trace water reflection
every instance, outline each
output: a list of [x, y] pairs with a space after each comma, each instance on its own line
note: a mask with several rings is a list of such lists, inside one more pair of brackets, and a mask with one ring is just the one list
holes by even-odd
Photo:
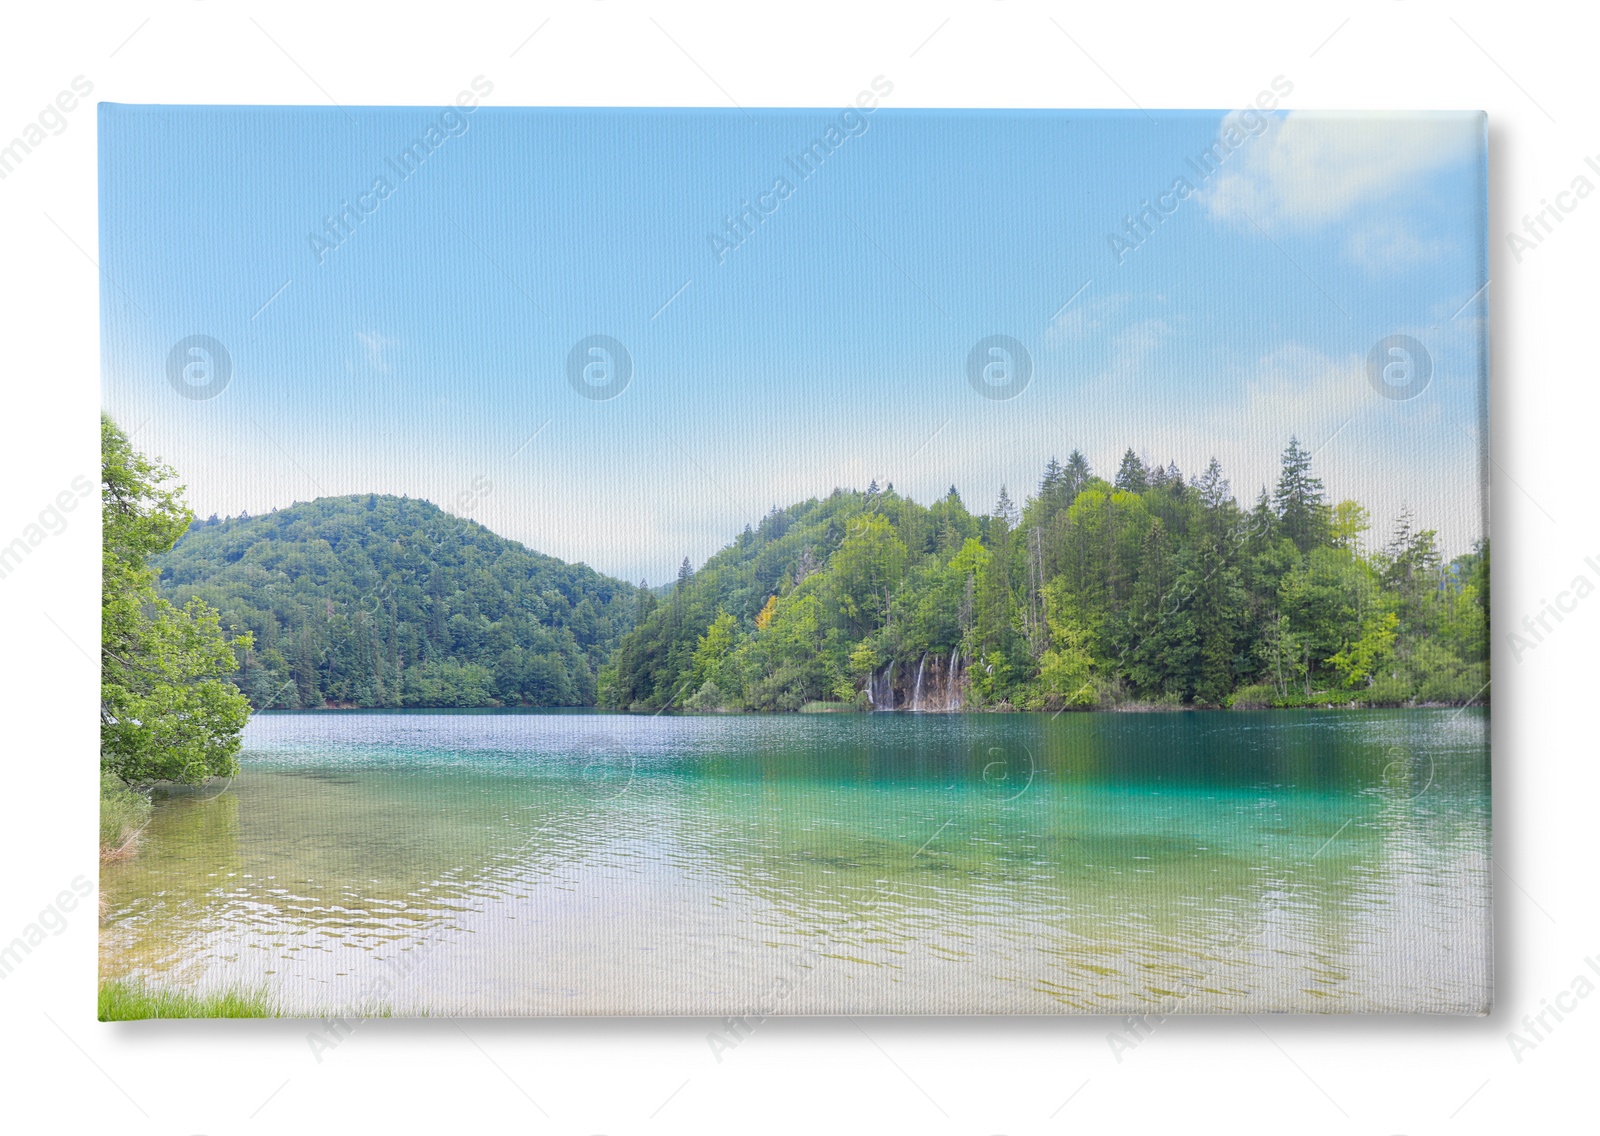
[[389, 1000], [396, 1010], [447, 1013], [736, 1013], [769, 1003], [775, 976], [797, 975], [781, 1012], [1478, 1011], [1489, 999], [1487, 718], [1479, 711], [1284, 714], [642, 717], [558, 714], [263, 715], [251, 722], [244, 773], [220, 798], [175, 797], [158, 808], [139, 857], [104, 869], [111, 912], [102, 937], [102, 970], [206, 987], [267, 983], [293, 1008], [323, 1010], [356, 1003], [375, 973], [406, 971]]

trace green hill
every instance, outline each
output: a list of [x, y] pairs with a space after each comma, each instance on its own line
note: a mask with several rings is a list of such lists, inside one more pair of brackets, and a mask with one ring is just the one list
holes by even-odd
[[320, 499], [262, 516], [197, 522], [159, 563], [161, 591], [176, 604], [197, 595], [219, 610], [223, 627], [255, 634], [235, 679], [256, 707], [530, 705], [702, 710], [1088, 708], [1134, 704], [1243, 706], [1459, 704], [1485, 697], [1488, 654], [1488, 544], [1446, 561], [1433, 534], [1404, 515], [1381, 547], [1368, 537], [1368, 513], [1354, 501], [1330, 502], [1304, 451], [1291, 439], [1277, 485], [1248, 506], [1236, 500], [1216, 461], [1196, 478], [1125, 455], [1113, 481], [1095, 476], [1081, 455], [1047, 466], [1036, 492], [1017, 505], [1005, 493], [989, 515], [970, 513], [955, 490], [926, 506], [874, 485], [774, 510], [694, 571], [686, 559], [676, 581], [649, 591], [537, 553], [424, 501], [373, 495]]
[[1368, 512], [1354, 501], [1330, 503], [1305, 451], [1291, 439], [1277, 485], [1250, 506], [1236, 501], [1217, 461], [1187, 480], [1174, 465], [1148, 467], [1130, 448], [1113, 480], [1096, 477], [1076, 451], [1065, 466], [1050, 461], [1035, 493], [1015, 505], [1004, 490], [990, 516], [970, 514], [955, 491], [926, 506], [873, 485], [774, 511], [692, 573], [687, 561], [670, 596], [645, 599], [637, 628], [623, 638], [600, 686], [603, 703], [625, 709], [763, 710], [1016, 708], [1048, 710], [1136, 705], [1243, 706], [1460, 704], [1487, 694], [1489, 553], [1486, 542], [1446, 562], [1432, 532], [1404, 515], [1380, 547], [1368, 538]]
[[255, 635], [235, 680], [257, 708], [538, 705], [593, 705], [597, 695], [597, 672], [634, 620], [639, 589], [586, 567], [541, 555], [424, 501], [377, 494], [318, 499], [260, 516], [197, 521], [159, 562], [161, 593], [176, 604], [198, 595], [221, 612], [222, 627]]

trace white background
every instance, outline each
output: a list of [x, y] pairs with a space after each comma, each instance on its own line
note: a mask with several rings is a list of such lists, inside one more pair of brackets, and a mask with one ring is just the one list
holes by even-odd
[[[1017, 1133], [1077, 1130], [1434, 1133], [1591, 1126], [1600, 997], [1583, 1002], [1519, 1063], [1506, 1038], [1521, 1018], [1570, 986], [1600, 942], [1592, 898], [1597, 789], [1593, 655], [1600, 632], [1600, 599], [1590, 599], [1519, 661], [1507, 646], [1511, 627], [1600, 559], [1592, 511], [1600, 194], [1582, 203], [1542, 245], [1515, 262], [1505, 234], [1571, 182], [1600, 151], [1589, 12], [1541, 4], [1202, 5], [848, 4], [631, 5], [604, 0], [568, 5], [278, 3], [247, 9], [191, 0], [165, 5], [10, 5], [0, 35], [0, 141], [19, 131], [78, 74], [94, 82], [92, 101], [444, 105], [476, 74], [494, 81], [493, 105], [841, 106], [877, 73], [893, 77], [895, 106], [1228, 108], [1241, 105], [1280, 73], [1294, 81], [1291, 108], [1483, 108], [1490, 114], [1496, 654], [1494, 688], [1497, 1007], [1488, 1019], [1171, 1019], [1119, 1062], [1105, 1041], [1112, 1020], [773, 1020], [718, 1064], [706, 1044], [707, 1020], [368, 1022], [318, 1064], [305, 1041], [309, 1024], [290, 1021], [99, 1024], [94, 1021], [95, 917], [87, 905], [0, 984], [0, 1107], [6, 1128], [178, 1133], [494, 1129], [582, 1133], [782, 1131]], [[96, 479], [98, 391], [95, 110], [85, 104], [0, 184], [5, 396], [0, 422], [0, 544], [10, 541], [79, 474]], [[18, 934], [77, 875], [95, 876], [97, 533], [92, 499], [0, 585], [0, 691], [6, 771], [0, 837], [0, 943]]]

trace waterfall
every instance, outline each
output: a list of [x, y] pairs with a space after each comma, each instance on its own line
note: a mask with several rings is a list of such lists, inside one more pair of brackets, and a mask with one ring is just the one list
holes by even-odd
[[879, 694], [877, 705], [879, 710], [893, 710], [893, 693], [890, 681], [890, 665], [886, 665], [878, 676], [877, 681], [879, 685]]
[[959, 710], [958, 693], [956, 683], [959, 660], [959, 644], [952, 650], [947, 670], [944, 706], [946, 711]]
[[910, 709], [914, 712], [923, 710], [922, 703], [923, 682], [927, 656], [926, 651], [920, 661], [916, 677]]

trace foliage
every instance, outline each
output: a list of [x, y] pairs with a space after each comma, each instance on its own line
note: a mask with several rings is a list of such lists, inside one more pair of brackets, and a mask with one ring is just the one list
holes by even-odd
[[181, 501], [182, 487], [171, 485], [174, 472], [134, 451], [126, 435], [107, 417], [101, 417], [103, 521], [101, 679], [101, 769], [132, 785], [167, 780], [190, 784], [236, 773], [240, 734], [250, 707], [228, 679], [237, 667], [235, 652], [250, 650], [251, 636], [225, 637], [216, 611], [197, 598], [178, 608], [156, 593], [154, 559], [171, 548], [193, 518]]
[[148, 821], [152, 808], [151, 801], [146, 793], [126, 786], [113, 774], [101, 773], [99, 846], [102, 858], [114, 858], [131, 847], [134, 838]]
[[1202, 706], [1457, 703], [1483, 697], [1488, 657], [1488, 545], [1444, 563], [1434, 534], [1403, 515], [1388, 545], [1370, 553], [1363, 545], [1371, 517], [1356, 501], [1329, 502], [1306, 450], [1290, 439], [1276, 486], [1244, 508], [1214, 458], [1200, 476], [1186, 479], [1175, 465], [1147, 465], [1130, 447], [1112, 484], [1095, 476], [1081, 453], [1047, 464], [1037, 492], [1018, 508], [1004, 491], [990, 516], [970, 514], [954, 489], [927, 507], [874, 485], [776, 510], [678, 583], [619, 643], [604, 704], [623, 708], [790, 709], [820, 705], [866, 705], [870, 690], [907, 683], [930, 665], [949, 682], [958, 668], [965, 705], [1046, 710], [1134, 703]]
[[219, 611], [223, 627], [251, 635], [250, 647], [239, 650], [238, 685], [257, 708], [531, 705], [554, 706], [591, 705], [597, 698], [599, 673], [620, 637], [655, 599], [643, 589], [534, 552], [422, 500], [364, 494], [320, 499], [260, 516], [209, 520], [191, 525], [172, 551], [160, 559], [162, 593], [178, 603], [197, 596]]
[[231, 766], [225, 726], [243, 717], [228, 678], [258, 707], [600, 705], [629, 709], [762, 710], [870, 706], [889, 689], [900, 706], [923, 677], [966, 706], [1050, 710], [1129, 704], [1202, 706], [1455, 703], [1481, 698], [1488, 677], [1488, 543], [1446, 562], [1434, 534], [1405, 514], [1381, 549], [1367, 547], [1372, 518], [1356, 501], [1329, 502], [1307, 451], [1290, 438], [1276, 485], [1242, 506], [1215, 459], [1195, 478], [1126, 451], [1112, 483], [1096, 476], [1081, 452], [1047, 465], [1036, 492], [1017, 504], [1005, 489], [989, 515], [970, 513], [955, 488], [926, 506], [874, 485], [774, 510], [697, 569], [686, 559], [664, 588], [633, 586], [525, 549], [423, 501], [370, 494], [322, 499], [259, 516], [192, 523], [162, 471], [129, 452], [106, 496], [142, 503], [107, 526], [108, 577], [145, 583], [158, 566], [160, 596], [107, 605], [108, 651], [137, 628], [142, 662], [129, 676], [126, 705], [107, 699], [113, 742], [161, 760], [155, 775], [186, 779]]

